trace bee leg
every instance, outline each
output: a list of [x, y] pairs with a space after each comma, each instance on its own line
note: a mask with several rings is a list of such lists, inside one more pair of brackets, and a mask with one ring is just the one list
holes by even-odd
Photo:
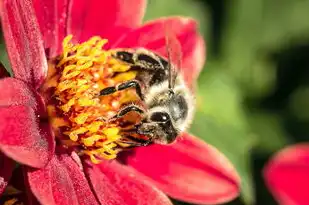
[[123, 108], [113, 117], [110, 119], [115, 119], [123, 117], [125, 115], [130, 112], [136, 112], [140, 114], [142, 114], [146, 112], [143, 109], [136, 105], [129, 105]]
[[146, 146], [152, 143], [152, 142], [149, 138], [148, 140], [140, 139], [134, 137], [129, 135], [129, 136], [124, 137], [127, 139], [120, 142], [125, 143], [132, 146]]
[[134, 80], [129, 80], [131, 81], [127, 81], [120, 84], [119, 85], [105, 88], [100, 91], [100, 96], [109, 95], [114, 93], [118, 91], [125, 90], [123, 89], [135, 88], [137, 94], [141, 99], [142, 101], [144, 98], [144, 96], [142, 92], [141, 86], [139, 82], [140, 81]]
[[138, 48], [135, 52], [125, 51], [124, 50], [118, 51], [115, 52], [114, 57], [133, 66], [137, 66], [141, 69], [147, 70], [148, 71], [167, 70], [166, 67], [167, 69], [168, 62], [154, 53], [148, 50], [142, 48]]

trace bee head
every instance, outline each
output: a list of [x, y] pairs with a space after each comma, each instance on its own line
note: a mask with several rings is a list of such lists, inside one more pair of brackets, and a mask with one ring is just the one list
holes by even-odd
[[188, 119], [190, 119], [191, 110], [189, 105], [190, 101], [186, 95], [186, 91], [185, 93], [182, 89], [171, 90], [173, 89], [166, 89], [156, 94], [156, 96], [148, 106], [149, 106], [148, 112], [147, 112], [143, 123], [139, 127], [139, 132], [145, 134], [150, 135], [155, 143], [164, 144], [168, 144], [174, 142], [177, 137], [180, 133], [186, 129], [188, 123]]

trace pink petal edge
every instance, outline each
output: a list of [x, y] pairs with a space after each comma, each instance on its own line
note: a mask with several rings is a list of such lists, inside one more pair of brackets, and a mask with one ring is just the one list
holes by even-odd
[[116, 205], [120, 204], [124, 205], [141, 204], [164, 205], [172, 205], [172, 204], [168, 197], [146, 180], [143, 176], [139, 174], [133, 169], [120, 164], [116, 161], [105, 161], [98, 165], [91, 165], [91, 163], [87, 163], [85, 166], [85, 170], [89, 177], [92, 185], [99, 199], [102, 204]]
[[76, 162], [69, 156], [65, 154], [61, 154], [59, 155], [55, 155], [54, 157], [46, 167], [42, 169], [28, 169], [28, 178], [31, 190], [37, 198], [42, 204], [57, 205], [70, 205], [89, 204], [94, 205], [98, 204], [96, 199], [90, 188], [87, 180], [82, 171]]
[[148, 147], [137, 148], [134, 155], [128, 158], [127, 163], [141, 173], [148, 177], [148, 179], [160, 189], [172, 197], [185, 201], [193, 203], [213, 204], [226, 202], [233, 199], [239, 195], [240, 183], [240, 179], [237, 173], [229, 161], [218, 150], [199, 139], [184, 133], [176, 143], [168, 146], [164, 145], [152, 145]]
[[309, 188], [309, 143], [299, 144], [290, 146], [282, 150], [278, 153], [269, 161], [265, 167], [263, 172], [266, 183], [270, 190], [281, 205], [305, 205], [309, 204], [308, 192]]
[[46, 76], [47, 72], [47, 63], [42, 38], [32, 4], [31, 0], [25, 0], [21, 1], [17, 0], [4, 0], [0, 2], [1, 21], [8, 54], [12, 68], [15, 77], [24, 81], [29, 85], [38, 88]]

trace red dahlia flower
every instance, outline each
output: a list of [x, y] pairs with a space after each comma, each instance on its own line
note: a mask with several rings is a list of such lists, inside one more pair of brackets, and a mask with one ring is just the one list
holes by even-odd
[[281, 151], [273, 157], [267, 165], [264, 170], [264, 176], [267, 185], [279, 203], [281, 205], [305, 205], [309, 204], [309, 198], [308, 194], [309, 186], [309, 144], [298, 144], [286, 148]]
[[[90, 121], [91, 117], [117, 109], [126, 96], [114, 96], [101, 100], [95, 99], [88, 90], [95, 92], [98, 87], [112, 84], [121, 80], [134, 77], [134, 73], [126, 72], [127, 67], [111, 58], [109, 48], [127, 48], [144, 47], [166, 57], [163, 26], [169, 27], [180, 42], [183, 55], [182, 68], [186, 81], [190, 85], [195, 81], [204, 63], [205, 55], [204, 40], [197, 31], [195, 20], [183, 17], [169, 17], [141, 24], [146, 5], [146, 0], [94, 0], [90, 1], [78, 0], [1, 0], [1, 20], [8, 53], [14, 76], [5, 78], [0, 81], [0, 145], [1, 155], [0, 180], [0, 192], [8, 182], [14, 165], [10, 158], [21, 164], [25, 180], [25, 184], [41, 204], [172, 204], [164, 193], [178, 199], [190, 202], [211, 204], [224, 202], [235, 198], [239, 192], [239, 177], [229, 161], [216, 149], [193, 136], [185, 133], [173, 145], [151, 145], [133, 149], [130, 153], [124, 152], [118, 158], [117, 141], [122, 137], [116, 124], [108, 125], [95, 121]], [[118, 79], [109, 77], [117, 71], [124, 74]], [[106, 158], [117, 158], [111, 161]]]

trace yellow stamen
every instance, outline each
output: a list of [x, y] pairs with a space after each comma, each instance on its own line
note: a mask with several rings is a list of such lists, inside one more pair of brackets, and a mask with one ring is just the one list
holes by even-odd
[[[81, 152], [88, 155], [93, 163], [99, 163], [101, 158], [108, 159], [114, 159], [122, 148], [129, 146], [121, 141], [123, 137], [120, 131], [121, 129], [119, 121], [111, 122], [103, 121], [118, 112], [122, 105], [134, 101], [138, 99], [136, 95], [132, 90], [122, 91], [109, 96], [99, 97], [100, 90], [106, 87], [113, 86], [121, 82], [134, 79], [136, 75], [136, 71], [130, 71], [130, 66], [112, 57], [112, 51], [102, 49], [108, 40], [96, 36], [81, 44], [73, 44], [71, 41], [73, 36], [69, 35], [63, 41], [63, 53], [55, 60], [51, 63], [46, 82], [41, 89], [45, 93], [51, 90], [53, 98], [48, 104], [47, 108], [53, 128], [66, 146], [71, 144], [76, 146], [76, 142], [82, 148]], [[73, 143], [68, 143], [69, 139]]]
[[94, 145], [96, 141], [100, 140], [102, 137], [101, 135], [91, 135], [91, 136], [87, 138], [83, 138], [82, 141], [83, 142], [85, 146], [92, 146]]
[[106, 136], [111, 137], [117, 135], [119, 131], [117, 128], [107, 128], [109, 129], [105, 129], [103, 132]]

